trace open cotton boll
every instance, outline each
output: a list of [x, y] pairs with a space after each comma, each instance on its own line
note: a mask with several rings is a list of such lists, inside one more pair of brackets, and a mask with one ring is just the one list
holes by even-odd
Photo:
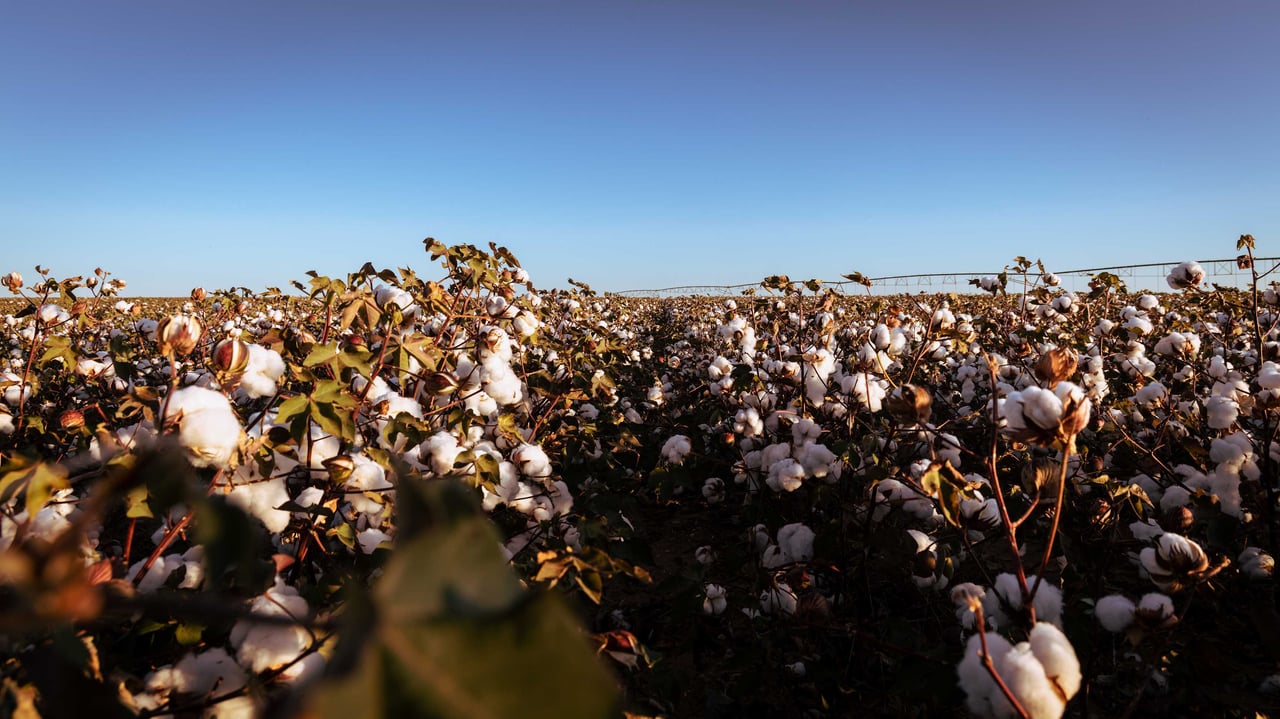
[[663, 461], [668, 464], [677, 465], [682, 464], [685, 459], [692, 451], [692, 443], [688, 436], [681, 434], [676, 434], [667, 439], [661, 449], [661, 456]]
[[232, 485], [222, 485], [230, 502], [261, 521], [271, 533], [281, 533], [288, 525], [291, 518], [291, 512], [275, 509], [290, 501], [283, 476], [264, 479], [258, 474], [256, 463], [249, 463], [240, 467], [236, 473]]
[[794, 459], [801, 464], [806, 476], [822, 479], [832, 482], [839, 478], [842, 472], [842, 464], [837, 455], [824, 445], [816, 443], [800, 445], [794, 451]]
[[958, 620], [966, 630], [973, 630], [976, 626], [976, 615], [970, 606], [970, 600], [975, 599], [985, 604], [986, 589], [973, 583], [966, 582], [959, 584], [952, 588], [950, 595], [951, 600], [956, 606], [955, 612]]
[[777, 544], [790, 562], [808, 562], [814, 557], [814, 545], [815, 535], [812, 529], [802, 523], [791, 523], [784, 526], [777, 531]]
[[766, 614], [776, 614], [789, 615], [794, 614], [797, 604], [797, 597], [787, 583], [780, 583], [761, 592], [760, 600], [761, 611]]
[[419, 459], [430, 468], [435, 474], [443, 476], [452, 474], [457, 456], [464, 450], [459, 445], [457, 438], [450, 432], [442, 430], [431, 436], [419, 446]]
[[1051, 623], [1037, 622], [1029, 634], [1029, 643], [1033, 654], [1041, 665], [1046, 676], [1058, 687], [1068, 700], [1079, 691], [1082, 681], [1082, 676], [1078, 659], [1073, 646], [1059, 627]]
[[865, 372], [861, 372], [851, 375], [847, 375], [840, 380], [841, 388], [844, 393], [854, 398], [858, 403], [874, 413], [881, 411], [887, 391], [882, 381]]
[[1031, 719], [1057, 719], [1064, 713], [1066, 702], [1059, 694], [1028, 642], [1022, 642], [1011, 648], [996, 664], [997, 670], [1008, 687]]
[[1274, 560], [1272, 556], [1261, 548], [1251, 546], [1246, 548], [1239, 556], [1238, 561], [1241, 568], [1241, 573], [1252, 579], [1268, 579], [1273, 576]]
[[499, 406], [508, 406], [520, 403], [523, 399], [523, 384], [510, 366], [502, 362], [494, 360], [483, 363], [481, 367], [481, 382], [484, 392], [494, 399]]
[[1209, 427], [1213, 429], [1227, 429], [1235, 423], [1239, 413], [1239, 408], [1235, 400], [1229, 397], [1215, 395], [1207, 398], [1204, 402], [1206, 416]]
[[758, 411], [754, 408], [748, 407], [737, 412], [735, 416], [733, 428], [734, 432], [745, 437], [753, 437], [762, 435], [766, 429]]
[[709, 504], [719, 504], [725, 499], [726, 493], [726, 488], [724, 479], [712, 477], [705, 480], [702, 487], [702, 494]]
[[1167, 595], [1157, 592], [1153, 592], [1144, 595], [1139, 601], [1136, 611], [1138, 617], [1151, 626], [1165, 626], [1176, 621], [1172, 599]]
[[246, 685], [247, 678], [243, 670], [223, 648], [213, 648], [199, 654], [193, 652], [187, 654], [174, 665], [171, 675], [173, 682], [172, 689], [184, 694], [205, 695], [216, 690], [215, 696], [239, 690]]
[[277, 382], [284, 374], [286, 367], [281, 355], [276, 351], [256, 344], [248, 344], [249, 354], [248, 363], [240, 380], [240, 388], [249, 397], [253, 399], [275, 396], [278, 390]]
[[391, 541], [391, 536], [381, 530], [374, 528], [368, 528], [358, 533], [356, 538], [362, 553], [367, 554], [372, 554], [382, 543]]
[[[241, 665], [255, 673], [259, 673], [277, 668], [297, 658], [310, 643], [309, 633], [302, 626], [265, 624], [242, 618], [233, 627], [230, 634], [230, 643], [237, 648], [237, 658]], [[250, 603], [249, 610], [255, 614], [288, 617], [301, 620], [307, 617], [309, 608], [305, 599], [298, 595], [297, 590], [278, 579], [273, 587]]]
[[[976, 634], [968, 639], [963, 658], [956, 668], [960, 687], [966, 693], [966, 708], [976, 717], [990, 717], [1002, 719], [1015, 716], [1013, 708], [985, 667], [981, 657], [982, 651], [982, 636]], [[1002, 636], [993, 632], [986, 632], [985, 638], [988, 652], [993, 662], [997, 662], [1012, 649], [1011, 643]]]
[[379, 284], [374, 291], [374, 299], [379, 308], [389, 312], [395, 307], [403, 312], [414, 305], [414, 299], [410, 294], [402, 289]]
[[731, 362], [723, 356], [717, 356], [708, 366], [707, 372], [709, 380], [713, 381], [717, 381], [732, 374], [733, 366]]
[[[383, 467], [362, 454], [350, 455], [354, 465], [350, 475], [344, 482], [343, 487], [348, 490], [344, 497], [356, 512], [379, 515], [385, 506], [384, 502], [393, 499], [395, 493], [388, 491], [394, 486], [387, 478]], [[365, 495], [364, 492], [376, 492], [383, 502]]]
[[704, 588], [704, 601], [702, 607], [704, 613], [710, 615], [718, 615], [722, 613], [727, 606], [726, 591], [722, 586], [715, 584], [706, 584]]
[[549, 457], [541, 446], [526, 443], [517, 447], [511, 454], [511, 461], [524, 477], [539, 479], [550, 477], [553, 473]]
[[1167, 284], [1174, 290], [1181, 290], [1198, 286], [1205, 276], [1205, 272], [1199, 263], [1194, 261], [1188, 261], [1175, 266], [1166, 277]]
[[788, 457], [775, 463], [770, 467], [766, 482], [768, 486], [776, 492], [793, 492], [800, 488], [805, 477], [805, 468], [793, 458]]
[[1107, 595], [1096, 602], [1094, 613], [1101, 626], [1109, 632], [1116, 633], [1123, 631], [1133, 622], [1136, 610], [1136, 605], [1126, 597], [1119, 595]]
[[6, 403], [11, 407], [16, 408], [31, 397], [30, 384], [23, 384], [22, 377], [12, 372], [0, 372], [0, 386], [3, 386], [3, 396]]
[[1134, 394], [1134, 401], [1144, 407], [1150, 407], [1166, 398], [1168, 391], [1162, 383], [1155, 381], [1145, 385]]
[[[151, 593], [163, 586], [173, 572], [185, 564], [181, 555], [171, 554], [158, 557], [137, 585], [137, 590], [142, 593]], [[148, 560], [144, 558], [131, 565], [124, 578], [132, 583], [137, 577]]]
[[242, 427], [227, 398], [219, 392], [194, 386], [177, 389], [168, 399], [165, 414], [166, 422], [177, 421], [179, 425], [179, 440], [189, 451], [194, 465], [200, 467], [212, 466], [222, 468], [228, 468], [241, 438]]

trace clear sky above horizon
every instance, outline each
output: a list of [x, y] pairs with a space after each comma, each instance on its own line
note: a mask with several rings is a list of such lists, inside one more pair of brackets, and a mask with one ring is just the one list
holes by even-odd
[[918, 272], [997, 271], [1016, 255], [1043, 258], [1050, 269], [1233, 256], [1238, 234], [1255, 234], [1261, 255], [1280, 255], [1280, 42], [1280, 5], [1273, 2], [864, 2], [741, 0], [526, 2], [242, 2], [50, 0], [6, 5], [0, 40], [0, 273], [43, 265], [64, 277], [103, 267], [129, 282], [129, 295], [185, 295], [192, 287], [283, 286], [310, 269], [339, 276], [369, 261], [380, 267], [412, 266], [431, 275], [420, 239], [510, 247], [541, 287], [563, 286], [568, 276], [602, 290], [752, 282], [770, 274], [831, 279], [856, 270], [872, 276]]

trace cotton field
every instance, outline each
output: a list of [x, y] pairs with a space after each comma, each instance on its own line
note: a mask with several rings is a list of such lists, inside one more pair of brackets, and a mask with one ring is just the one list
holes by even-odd
[[860, 296], [776, 276], [738, 297], [649, 299], [600, 294], [584, 284], [543, 290], [507, 250], [425, 241], [426, 256], [397, 271], [366, 266], [343, 278], [314, 275], [265, 293], [195, 290], [184, 300], [122, 299], [127, 283], [100, 269], [90, 277], [57, 278], [40, 269], [6, 274], [0, 390], [0, 605], [3, 711], [27, 716], [101, 712], [114, 716], [587, 716], [1250, 716], [1280, 712], [1280, 620], [1275, 579], [1280, 415], [1280, 298], [1247, 235], [1236, 246], [1255, 281], [1243, 289], [1211, 286], [1196, 262], [1179, 264], [1153, 292], [1099, 274], [1088, 292], [1070, 293], [1044, 267], [1019, 257], [1002, 275], [974, 279], [975, 294]]

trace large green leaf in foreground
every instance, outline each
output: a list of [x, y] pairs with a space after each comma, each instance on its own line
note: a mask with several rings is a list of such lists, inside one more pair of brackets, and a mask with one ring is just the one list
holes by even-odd
[[614, 681], [592, 651], [558, 594], [526, 592], [502, 557], [498, 536], [485, 518], [473, 516], [451, 524], [432, 527], [396, 549], [374, 591], [366, 638], [351, 674], [330, 681], [312, 696], [314, 715], [336, 719], [369, 719], [393, 716], [430, 716], [463, 719], [605, 717], [617, 707]]

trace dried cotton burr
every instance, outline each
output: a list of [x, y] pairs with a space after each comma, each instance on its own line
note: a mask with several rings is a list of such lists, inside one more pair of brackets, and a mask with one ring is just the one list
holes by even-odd
[[1070, 349], [1060, 348], [1054, 348], [1043, 353], [1037, 361], [1033, 370], [1036, 378], [1047, 384], [1051, 390], [1059, 383], [1068, 380], [1074, 375], [1078, 365], [1078, 354]]
[[203, 326], [197, 318], [181, 314], [174, 314], [162, 320], [156, 329], [156, 337], [159, 349], [164, 354], [172, 353], [176, 356], [182, 357], [190, 354], [198, 344], [203, 332]]
[[906, 384], [892, 391], [885, 401], [885, 405], [896, 419], [904, 424], [924, 424], [928, 422], [931, 416], [931, 397], [927, 390], [912, 384]]

